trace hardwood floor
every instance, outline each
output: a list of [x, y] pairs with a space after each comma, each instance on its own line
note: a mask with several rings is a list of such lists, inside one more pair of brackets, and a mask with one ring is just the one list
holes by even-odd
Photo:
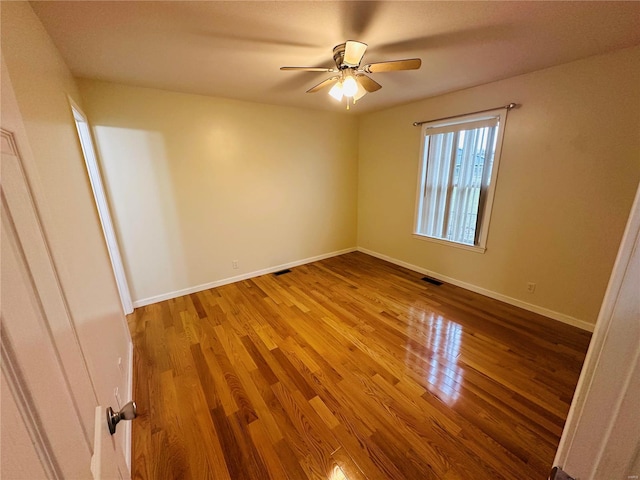
[[547, 479], [591, 334], [448, 284], [437, 286], [421, 281], [422, 275], [357, 252], [294, 268], [282, 276], [268, 275], [137, 309], [128, 319], [134, 342], [134, 392], [140, 416], [133, 423], [133, 477], [139, 479], [321, 479], [325, 480], [440, 479], [448, 480]]

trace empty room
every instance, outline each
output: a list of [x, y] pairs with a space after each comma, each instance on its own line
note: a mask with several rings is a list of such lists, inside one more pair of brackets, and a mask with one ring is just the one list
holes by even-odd
[[7, 479], [576, 480], [628, 480], [640, 477], [640, 88], [640, 2], [400, 1], [11, 1], [0, 1], [2, 181], [2, 355], [0, 476]]

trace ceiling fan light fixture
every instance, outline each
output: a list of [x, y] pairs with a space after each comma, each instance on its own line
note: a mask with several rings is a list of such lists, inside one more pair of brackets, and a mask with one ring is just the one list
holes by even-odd
[[358, 83], [353, 75], [347, 74], [344, 79], [342, 83], [342, 91], [345, 96], [349, 97], [353, 97], [357, 94], [358, 90]]
[[380, 90], [383, 86], [365, 74], [419, 69], [421, 65], [421, 59], [417, 58], [386, 61], [361, 65], [365, 53], [367, 49], [367, 44], [353, 40], [349, 40], [344, 43], [336, 45], [333, 49], [333, 59], [337, 68], [307, 67], [281, 67], [281, 70], [295, 70], [313, 72], [336, 72], [336, 75], [324, 80], [307, 90], [307, 93], [313, 93], [330, 86], [329, 95], [339, 102], [346, 98], [347, 109], [367, 94]]
[[357, 91], [353, 98], [354, 103], [356, 102], [369, 92], [356, 80], [357, 86]]
[[330, 88], [329, 95], [338, 101], [341, 101], [344, 95], [342, 81], [338, 81], [331, 89]]

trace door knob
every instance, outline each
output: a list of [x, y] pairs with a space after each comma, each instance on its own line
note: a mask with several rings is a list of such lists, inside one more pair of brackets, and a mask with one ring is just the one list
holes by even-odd
[[130, 401], [125, 405], [122, 408], [119, 412], [115, 412], [110, 406], [106, 409], [107, 422], [111, 436], [116, 432], [116, 425], [122, 420], [132, 420], [137, 417], [137, 409], [136, 405], [134, 401]]
[[549, 477], [549, 480], [575, 480], [574, 478], [570, 476], [560, 468], [556, 466], [554, 466]]

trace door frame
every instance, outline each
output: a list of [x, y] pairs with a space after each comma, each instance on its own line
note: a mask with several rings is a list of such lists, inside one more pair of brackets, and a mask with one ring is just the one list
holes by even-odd
[[[99, 164], [96, 153], [95, 144], [87, 117], [79, 106], [74, 102], [72, 98], [68, 97], [74, 119], [90, 182], [109, 255], [124, 313], [129, 315], [134, 310], [125, 270], [110, 210]], [[83, 130], [79, 124], [85, 124], [87, 129]]]
[[[640, 440], [636, 439], [636, 446], [628, 445], [620, 428], [629, 412], [629, 397], [637, 386], [633, 381], [640, 368], [640, 345], [637, 341], [637, 335], [625, 335], [629, 314], [619, 314], [616, 307], [629, 308], [628, 300], [621, 296], [622, 290], [635, 281], [627, 274], [635, 261], [637, 266], [640, 247], [640, 188], [639, 184], [600, 311], [554, 461], [554, 465], [564, 468], [569, 475], [579, 475], [586, 480], [592, 479], [601, 465], [622, 464], [629, 461], [629, 451], [640, 446]], [[615, 365], [616, 373], [613, 388], [602, 388], [602, 384], [595, 381], [600, 369], [604, 362]], [[593, 415], [584, 417], [589, 401], [610, 407], [605, 416], [600, 414], [596, 431], [586, 426], [590, 421], [593, 427]], [[615, 448], [608, 448], [606, 455], [605, 448], [613, 443], [618, 443]], [[586, 471], [576, 472], [576, 465], [580, 465]], [[588, 459], [584, 455], [588, 451]]]

